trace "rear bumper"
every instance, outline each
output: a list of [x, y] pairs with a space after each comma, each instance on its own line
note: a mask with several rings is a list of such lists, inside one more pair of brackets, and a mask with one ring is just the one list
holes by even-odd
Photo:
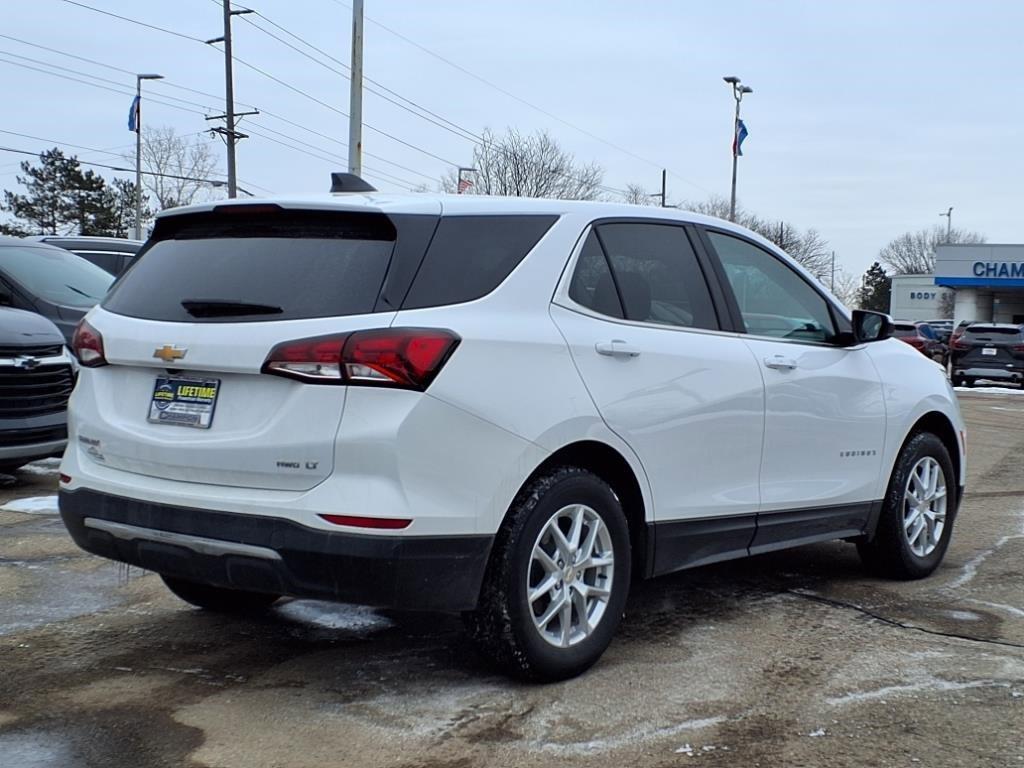
[[472, 609], [476, 606], [493, 536], [372, 536], [313, 529], [286, 519], [206, 510], [152, 503], [83, 489], [59, 492], [60, 514], [74, 541], [86, 551], [160, 573], [214, 585], [298, 597], [323, 599], [410, 610], [455, 611]]
[[956, 364], [953, 368], [954, 375], [981, 378], [1021, 381], [1024, 377], [1024, 368], [1004, 366], [996, 367], [987, 367], [983, 365], [970, 365]]

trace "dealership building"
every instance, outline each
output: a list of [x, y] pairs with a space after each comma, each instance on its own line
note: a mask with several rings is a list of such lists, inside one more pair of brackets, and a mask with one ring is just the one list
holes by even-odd
[[1003, 323], [1024, 323], [1024, 245], [1010, 244], [978, 244], [974, 245], [941, 245], [936, 248], [935, 271], [933, 275], [899, 275], [893, 277], [890, 314], [896, 319], [920, 321], [948, 317], [949, 300], [943, 298], [948, 292], [953, 291], [953, 318], [956, 323], [962, 320]]

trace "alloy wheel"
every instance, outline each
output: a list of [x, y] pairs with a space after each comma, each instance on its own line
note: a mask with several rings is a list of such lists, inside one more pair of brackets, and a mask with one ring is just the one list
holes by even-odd
[[925, 557], [931, 554], [939, 544], [945, 527], [947, 504], [947, 490], [945, 474], [940, 464], [930, 456], [924, 456], [913, 466], [906, 484], [903, 505], [903, 534], [912, 552], [919, 557]]
[[533, 547], [527, 577], [527, 598], [534, 625], [541, 637], [551, 645], [562, 648], [570, 647], [584, 640], [593, 633], [605, 614], [612, 588], [615, 554], [611, 534], [599, 514], [587, 505], [575, 504], [564, 507], [551, 516], [541, 529]]

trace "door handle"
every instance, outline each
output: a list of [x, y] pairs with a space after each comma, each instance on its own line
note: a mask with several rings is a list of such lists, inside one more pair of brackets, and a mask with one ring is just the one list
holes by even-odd
[[636, 357], [640, 354], [640, 350], [630, 345], [624, 341], [616, 339], [609, 342], [599, 342], [595, 344], [595, 348], [598, 353], [606, 356], [630, 358]]
[[781, 370], [792, 370], [797, 368], [797, 362], [793, 359], [784, 357], [780, 355], [776, 355], [776, 356], [765, 358], [764, 361], [765, 366], [772, 369]]

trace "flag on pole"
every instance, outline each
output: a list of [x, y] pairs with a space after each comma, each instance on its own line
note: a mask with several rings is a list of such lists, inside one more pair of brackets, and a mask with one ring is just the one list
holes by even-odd
[[136, 94], [132, 102], [128, 118], [128, 126], [130, 131], [139, 132], [140, 118], [140, 97]]
[[738, 120], [736, 126], [736, 133], [734, 137], [733, 148], [733, 152], [734, 156], [742, 156], [742, 143], [748, 135], [747, 128], [742, 120]]
[[457, 194], [462, 194], [466, 192], [472, 185], [471, 181], [467, 179], [459, 179], [457, 189]]

